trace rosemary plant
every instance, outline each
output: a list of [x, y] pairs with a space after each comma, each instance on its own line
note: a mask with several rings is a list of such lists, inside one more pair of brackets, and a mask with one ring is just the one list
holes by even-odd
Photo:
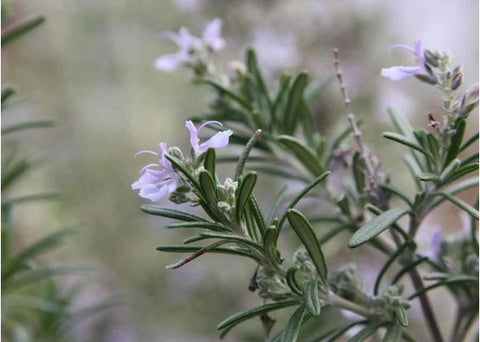
[[[191, 152], [161, 143], [159, 152], [141, 151], [155, 156], [159, 161], [143, 168], [141, 177], [132, 186], [143, 197], [155, 202], [167, 197], [174, 204], [187, 204], [200, 207], [204, 214], [199, 216], [188, 211], [148, 204], [142, 206], [143, 212], [175, 220], [167, 228], [185, 228], [196, 232], [182, 244], [157, 247], [158, 251], [190, 254], [167, 268], [176, 269], [207, 253], [230, 254], [250, 259], [257, 265], [248, 290], [258, 294], [263, 304], [235, 314], [221, 322], [217, 327], [222, 337], [241, 322], [260, 317], [268, 341], [294, 342], [308, 321], [321, 319], [337, 308], [357, 315], [346, 315], [346, 322], [301, 338], [305, 341], [331, 341], [359, 327], [350, 337], [350, 341], [363, 341], [370, 337], [384, 341], [421, 341], [409, 327], [409, 309], [414, 301], [419, 301], [424, 315], [425, 327], [433, 341], [463, 341], [478, 317], [478, 203], [468, 203], [456, 196], [463, 190], [478, 187], [478, 153], [467, 153], [478, 139], [478, 134], [465, 138], [468, 116], [478, 105], [478, 83], [462, 92], [463, 67], [452, 67], [449, 54], [423, 49], [420, 39], [413, 46], [395, 45], [413, 53], [417, 61], [415, 66], [396, 66], [382, 70], [382, 75], [395, 81], [411, 76], [440, 91], [442, 118], [428, 114], [428, 126], [414, 129], [403, 115], [389, 110], [395, 131], [382, 133], [386, 144], [398, 144], [404, 147], [406, 164], [416, 188], [414, 193], [405, 192], [388, 174], [380, 160], [364, 142], [344, 84], [338, 50], [334, 51], [334, 66], [346, 109], [344, 131], [332, 140], [317, 133], [309, 104], [320, 89], [310, 80], [307, 72], [285, 73], [272, 85], [266, 82], [252, 48], [247, 51], [244, 63], [230, 63], [228, 73], [222, 73], [213, 65], [212, 54], [223, 47], [224, 41], [220, 35], [221, 21], [216, 19], [207, 25], [201, 38], [194, 37], [183, 27], [179, 33], [164, 33], [181, 48], [177, 53], [160, 57], [155, 64], [159, 70], [170, 71], [182, 65], [192, 69], [195, 83], [210, 88], [214, 95], [210, 114], [185, 122], [190, 134]], [[334, 269], [321, 249], [327, 241], [339, 237], [339, 232], [350, 232], [347, 248], [378, 249], [384, 256], [383, 266], [375, 271], [376, 280], [372, 293], [361, 288], [354, 266], [350, 264]], [[417, 247], [417, 234], [424, 219], [443, 202], [451, 202], [470, 217], [469, 227], [455, 238], [441, 235], [433, 237], [433, 253], [422, 253]], [[278, 190], [269, 208], [263, 208], [256, 194], [257, 172], [273, 175], [281, 181], [302, 183], [302, 189], [288, 198], [285, 187]], [[447, 289], [456, 301], [457, 311], [451, 332], [447, 336], [439, 327], [435, 313], [439, 308], [429, 299], [429, 293], [440, 287]], [[284, 257], [278, 243], [287, 228], [291, 228], [299, 238], [300, 244], [292, 259]], [[270, 312], [293, 307], [287, 324], [277, 334], [270, 336], [274, 321]], [[340, 182], [341, 195], [334, 195], [327, 179], [334, 176], [339, 162], [350, 171]], [[228, 178], [220, 179], [216, 169], [224, 162], [236, 164], [235, 172]], [[216, 151], [229, 143], [244, 147], [239, 155], [217, 155]], [[301, 207], [301, 201], [306, 197], [318, 203], [316, 213]], [[199, 138], [199, 131], [207, 127], [218, 132], [209, 138]], [[319, 238], [316, 231], [327, 222], [327, 227]]]

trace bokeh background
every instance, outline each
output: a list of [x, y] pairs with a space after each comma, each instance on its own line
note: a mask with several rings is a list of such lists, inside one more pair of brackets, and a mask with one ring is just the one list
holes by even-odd
[[[391, 106], [404, 113], [418, 125], [426, 126], [428, 110], [438, 115], [439, 93], [411, 78], [396, 84], [379, 76], [381, 67], [411, 63], [411, 56], [399, 50], [389, 54], [388, 47], [399, 42], [411, 44], [415, 38], [422, 38], [427, 48], [451, 51], [455, 64], [465, 66], [465, 88], [478, 80], [478, 0], [413, 0], [395, 1], [355, 0], [338, 1], [328, 0], [264, 1], [178, 0], [101, 1], [93, 0], [10, 0], [9, 21], [40, 13], [47, 17], [47, 23], [2, 51], [2, 84], [16, 84], [27, 97], [6, 117], [2, 116], [3, 123], [20, 118], [53, 118], [59, 122], [55, 128], [17, 136], [14, 142], [31, 156], [47, 158], [15, 191], [19, 194], [55, 189], [62, 194], [58, 203], [24, 205], [14, 213], [22, 223], [21, 235], [24, 242], [32, 241], [65, 222], [79, 222], [81, 229], [61, 250], [48, 256], [49, 260], [93, 266], [96, 271], [90, 276], [92, 284], [76, 305], [80, 307], [112, 293], [120, 293], [126, 300], [126, 304], [112, 308], [82, 322], [70, 335], [72, 341], [213, 341], [218, 339], [216, 324], [236, 311], [260, 304], [260, 300], [246, 289], [255, 265], [232, 257], [207, 256], [176, 271], [168, 271], [164, 268], [180, 256], [155, 252], [156, 245], [181, 242], [184, 237], [181, 232], [162, 229], [163, 221], [143, 214], [139, 208], [144, 201], [129, 187], [148, 158], [133, 159], [134, 152], [143, 149], [155, 149], [160, 140], [185, 148], [188, 143], [184, 121], [190, 116], [207, 112], [209, 92], [192, 84], [189, 72], [162, 73], [153, 68], [153, 62], [159, 55], [175, 51], [175, 45], [160, 38], [159, 32], [187, 26], [198, 36], [205, 22], [216, 17], [223, 18], [223, 35], [227, 41], [226, 49], [215, 58], [223, 69], [230, 60], [242, 60], [246, 46], [254, 46], [270, 79], [274, 80], [280, 69], [307, 69], [320, 81], [329, 79], [333, 74], [331, 51], [335, 46], [341, 50], [344, 73], [355, 112], [369, 123], [363, 127], [367, 142], [383, 160], [387, 170], [406, 187], [413, 186], [402, 179], [407, 170], [392, 155], [398, 151], [382, 141], [379, 133], [389, 128], [386, 106]], [[336, 82], [330, 82], [315, 104], [316, 123], [321, 134], [331, 136], [347, 124]], [[440, 214], [427, 220], [430, 226], [440, 222], [450, 231], [461, 230], [461, 219], [451, 206], [443, 206]], [[261, 327], [257, 321], [237, 327], [226, 341], [261, 341]], [[330, 248], [331, 259], [343, 260], [346, 248]], [[260, 188], [257, 195], [267, 203], [272, 192]], [[479, 125], [477, 110], [469, 121], [471, 132]]]

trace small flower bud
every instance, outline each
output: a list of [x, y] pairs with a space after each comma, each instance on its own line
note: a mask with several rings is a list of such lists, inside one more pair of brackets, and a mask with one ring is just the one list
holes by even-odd
[[432, 75], [420, 74], [416, 74], [415, 76], [421, 81], [430, 84], [435, 85], [439, 82], [438, 81], [436, 77]]
[[461, 103], [460, 109], [458, 113], [460, 117], [465, 117], [478, 106], [479, 100], [479, 85], [480, 84], [476, 83], [470, 87], [466, 92], [462, 98]]
[[175, 146], [168, 149], [168, 154], [172, 155], [173, 156], [178, 159], [182, 160], [184, 157], [182, 151], [177, 147]]
[[244, 63], [240, 61], [234, 60], [235, 61], [230, 61], [227, 66], [227, 71], [230, 79], [235, 80], [239, 79], [238, 78], [246, 73], [246, 67]]
[[461, 66], [454, 68], [451, 84], [451, 90], [456, 90], [463, 82], [463, 69]]
[[434, 67], [438, 67], [439, 65], [440, 56], [438, 52], [435, 52], [435, 53], [429, 50], [424, 50], [424, 55], [426, 63]]

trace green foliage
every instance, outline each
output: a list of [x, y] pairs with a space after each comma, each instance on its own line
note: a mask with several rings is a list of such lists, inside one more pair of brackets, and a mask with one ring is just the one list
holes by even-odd
[[[478, 211], [476, 207], [457, 197], [460, 192], [478, 186], [478, 178], [472, 173], [478, 169], [478, 152], [466, 157], [461, 153], [478, 139], [478, 133], [464, 141], [468, 115], [476, 106], [478, 88], [474, 86], [457, 99], [453, 94], [461, 80], [460, 69], [449, 70], [449, 57], [440, 53], [430, 56], [425, 75], [415, 75], [427, 83], [434, 83], [442, 92], [443, 126], [432, 118], [428, 128], [412, 128], [406, 117], [390, 109], [390, 115], [397, 132], [383, 132], [388, 144], [400, 144], [407, 153], [405, 160], [417, 190], [412, 194], [389, 177], [387, 168], [365, 144], [346, 92], [337, 52], [335, 62], [337, 76], [347, 109], [346, 126], [339, 135], [328, 139], [317, 132], [314, 119], [309, 107], [312, 100], [323, 88], [305, 72], [295, 74], [283, 73], [277, 81], [267, 82], [260, 68], [254, 51], [250, 48], [246, 54], [245, 65], [235, 70], [235, 75], [225, 75], [212, 71], [197, 76], [196, 81], [209, 87], [215, 95], [209, 114], [197, 117], [195, 121], [220, 120], [233, 132], [229, 142], [243, 147], [239, 157], [232, 155], [217, 156], [212, 148], [203, 155], [183, 158], [169, 154], [165, 155], [182, 180], [182, 188], [189, 189], [187, 203], [200, 206], [208, 219], [183, 211], [150, 205], [141, 206], [147, 213], [181, 221], [167, 224], [167, 228], [194, 228], [196, 232], [185, 240], [183, 245], [159, 246], [157, 250], [181, 253], [192, 253], [167, 268], [178, 268], [206, 253], [221, 253], [247, 257], [256, 263], [256, 270], [250, 281], [249, 290], [258, 294], [264, 302], [261, 306], [237, 313], [218, 325], [222, 337], [238, 324], [259, 316], [268, 339], [274, 320], [267, 314], [271, 311], [296, 306], [287, 323], [270, 341], [296, 341], [310, 321], [327, 316], [330, 308], [347, 310], [362, 316], [364, 320], [352, 321], [347, 319], [333, 328], [305, 337], [306, 341], [333, 341], [356, 325], [364, 326], [349, 341], [364, 341], [376, 333], [386, 341], [415, 341], [408, 333], [408, 309], [413, 299], [419, 297], [428, 328], [434, 340], [443, 341], [426, 293], [440, 286], [446, 287], [458, 301], [468, 298], [478, 302], [478, 292], [471, 286], [478, 283], [478, 251], [477, 231]], [[433, 241], [435, 252], [427, 256], [417, 249], [417, 233], [425, 217], [447, 200], [472, 217], [472, 223], [458, 256], [453, 256], [447, 241]], [[352, 266], [332, 269], [323, 253], [323, 245], [335, 238], [341, 243], [340, 233], [349, 234], [348, 248], [376, 248], [384, 254], [380, 267], [374, 271], [375, 283], [373, 294], [365, 293]], [[257, 184], [262, 181], [262, 172], [288, 181], [296, 191], [288, 195], [286, 186], [269, 194], [270, 208], [265, 212], [254, 194]], [[286, 243], [300, 245], [290, 261], [279, 242], [290, 227], [299, 239], [291, 239]], [[217, 174], [219, 162], [236, 163], [234, 175], [221, 184]], [[420, 268], [425, 271], [435, 270], [443, 275], [426, 287], [418, 272]], [[413, 282], [413, 293], [403, 295], [406, 276]], [[477, 316], [478, 310], [473, 308], [464, 314], [471, 318]], [[207, 241], [206, 245], [193, 246], [189, 243]], [[400, 199], [406, 208], [397, 205], [393, 199]], [[448, 257], [457, 258], [454, 267]], [[381, 234], [388, 229], [390, 234]]]

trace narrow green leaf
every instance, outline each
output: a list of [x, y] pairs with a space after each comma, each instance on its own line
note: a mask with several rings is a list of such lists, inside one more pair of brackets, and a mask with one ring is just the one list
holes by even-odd
[[204, 156], [204, 167], [210, 174], [213, 180], [217, 179], [216, 178], [216, 153], [214, 148], [209, 148], [206, 152]]
[[13, 278], [10, 282], [6, 281], [2, 281], [2, 289], [10, 287], [17, 289], [22, 286], [27, 285], [33, 282], [38, 281], [50, 277], [60, 275], [67, 275], [75, 273], [87, 272], [92, 269], [80, 266], [49, 266], [42, 269], [33, 270], [25, 273]]
[[444, 169], [457, 157], [460, 152], [460, 150], [465, 131], [466, 125], [466, 121], [463, 119], [459, 119], [456, 123], [454, 128], [455, 132], [451, 137], [450, 144], [444, 164]]
[[1, 102], [2, 104], [10, 97], [15, 94], [16, 90], [16, 88], [12, 86], [4, 86], [6, 87], [2, 88], [1, 95]]
[[305, 216], [298, 211], [294, 209], [288, 209], [287, 212], [287, 217], [290, 224], [304, 245], [310, 256], [313, 262], [316, 267], [318, 274], [324, 284], [328, 283], [327, 282], [327, 266], [324, 258], [323, 253], [319, 244], [316, 236], [311, 226]]
[[276, 196], [274, 197], [273, 202], [267, 217], [266, 221], [266, 225], [269, 226], [271, 225], [279, 206], [284, 199], [286, 194], [287, 186], [284, 186]]
[[58, 193], [38, 193], [40, 194], [35, 194], [18, 197], [12, 198], [2, 198], [1, 204], [2, 206], [3, 207], [11, 205], [15, 205], [32, 202], [37, 201], [57, 200], [59, 197]]
[[149, 214], [170, 218], [182, 221], [193, 222], [202, 222], [209, 223], [208, 221], [198, 216], [188, 213], [181, 211], [159, 206], [153, 205], [142, 205], [141, 210]]
[[425, 287], [409, 296], [407, 300], [411, 300], [427, 292], [440, 286], [461, 284], [476, 283], [478, 287], [478, 277], [466, 276], [461, 275], [459, 276], [454, 276], [447, 279], [431, 285]]
[[24, 130], [30, 129], [41, 128], [45, 128], [52, 127], [56, 125], [56, 121], [48, 120], [40, 120], [38, 121], [30, 121], [22, 123], [16, 124], [6, 127], [2, 128], [1, 133], [3, 135], [5, 135]]
[[325, 338], [325, 337], [329, 336], [329, 339], [324, 342], [332, 342], [356, 325], [363, 325], [367, 323], [369, 321], [364, 320], [362, 321], [352, 322], [352, 323], [332, 329], [316, 337], [315, 342], [319, 342], [321, 338]]
[[248, 204], [256, 223], [259, 230], [262, 235], [266, 229], [266, 223], [261, 211], [259, 207], [259, 205], [253, 193], [250, 197]]
[[317, 156], [305, 145], [301, 141], [296, 138], [286, 135], [282, 135], [277, 138], [278, 142], [287, 148], [313, 175], [317, 176], [324, 172], [324, 168], [321, 164]]
[[360, 342], [364, 341], [369, 337], [373, 335], [384, 323], [368, 323], [363, 329], [347, 341], [352, 342]]
[[29, 261], [29, 260], [54, 248], [63, 242], [64, 237], [71, 234], [76, 230], [73, 226], [69, 228], [64, 228], [48, 235], [40, 240], [25, 248], [18, 254], [8, 261], [2, 268], [2, 281], [5, 281], [18, 270], [21, 265]]
[[4, 30], [1, 35], [1, 43], [2, 47], [12, 42], [37, 27], [45, 21], [45, 16], [36, 16], [36, 17], [25, 19], [21, 21], [16, 23], [11, 27]]
[[263, 236], [263, 240], [266, 253], [268, 255], [269, 259], [276, 263], [280, 263], [281, 261], [277, 250], [276, 241], [277, 234], [277, 229], [272, 225], [266, 229], [264, 234]]
[[433, 182], [437, 183], [440, 182], [440, 178], [438, 175], [431, 173], [421, 173], [418, 178], [419, 178], [419, 180], [427, 182]]
[[296, 273], [299, 269], [299, 265], [294, 265], [287, 270], [285, 278], [291, 290], [297, 294], [298, 295], [302, 295], [302, 291], [301, 288], [296, 279]]
[[412, 269], [424, 262], [428, 260], [428, 257], [422, 257], [404, 266], [393, 278], [391, 283], [394, 284], [398, 282], [402, 277], [402, 276], [406, 274]]
[[478, 132], [475, 134], [466, 141], [461, 147], [459, 151], [460, 154], [462, 152], [477, 140], [478, 140], [479, 136], [479, 134]]
[[446, 183], [450, 183], [457, 179], [477, 170], [478, 170], [479, 166], [479, 162], [463, 165], [462, 164], [447, 177], [444, 182]]
[[194, 228], [207, 229], [215, 231], [222, 232], [228, 231], [229, 230], [225, 227], [221, 225], [211, 222], [199, 221], [195, 221], [193, 222], [185, 222], [171, 223], [166, 226], [166, 228], [172, 229], [183, 228]]
[[[228, 254], [249, 257], [257, 262], [261, 262], [257, 257], [252, 254], [247, 250], [237, 248], [229, 247], [217, 247], [209, 250], [205, 253], [211, 253]], [[156, 250], [164, 252], [183, 253], [191, 253], [197, 252], [205, 247], [201, 246], [178, 245], [165, 245], [161, 246], [157, 246]]]
[[248, 172], [245, 176], [240, 182], [236, 195], [236, 212], [237, 220], [240, 221], [242, 216], [245, 205], [246, 205], [255, 185], [257, 177], [256, 173], [252, 172]]
[[382, 341], [385, 342], [401, 342], [402, 340], [402, 329], [400, 325], [398, 324], [393, 323], [388, 326], [385, 334]]
[[443, 182], [450, 177], [455, 170], [457, 170], [461, 163], [459, 159], [453, 159], [445, 168], [442, 172], [440, 176], [440, 181]]
[[181, 160], [167, 153], [164, 156], [171, 162], [173, 167], [181, 173], [190, 183], [195, 189], [200, 190], [200, 186], [198, 182], [194, 176], [186, 169]]
[[305, 306], [309, 313], [313, 316], [319, 316], [321, 312], [321, 307], [319, 298], [318, 287], [318, 280], [314, 279], [306, 283], [304, 291]]
[[200, 187], [202, 191], [202, 193], [206, 201], [206, 204], [211, 205], [216, 205], [217, 202], [216, 185], [210, 174], [207, 170], [202, 170], [199, 174], [199, 179]]
[[231, 316], [225, 320], [220, 323], [217, 327], [218, 330], [226, 329], [234, 326], [244, 321], [257, 316], [276, 310], [299, 304], [298, 301], [292, 300], [288, 300], [284, 301], [267, 304], [257, 307], [240, 312]]
[[357, 230], [353, 235], [348, 244], [348, 246], [352, 248], [357, 247], [370, 240], [377, 236], [394, 223], [401, 217], [409, 212], [409, 210], [402, 209], [396, 208], [387, 211], [368, 222]]
[[471, 205], [456, 197], [444, 192], [441, 192], [436, 194], [443, 197], [464, 211], [468, 214], [473, 218], [477, 220], [479, 220], [479, 213], [477, 209], [471, 206]]
[[[287, 208], [288, 209], [294, 208], [297, 203], [311, 190], [317, 185], [328, 177], [330, 173], [331, 172], [327, 171], [319, 176], [310, 183], [303, 189], [297, 195], [290, 203]], [[279, 221], [278, 227], [279, 231], [282, 229], [283, 224], [287, 217], [288, 211], [286, 211], [282, 216]]]
[[283, 118], [283, 123], [284, 131], [288, 134], [293, 134], [296, 126], [296, 122], [298, 118], [295, 115], [297, 107], [303, 97], [303, 93], [307, 85], [308, 81], [308, 74], [302, 71], [295, 79], [289, 93], [285, 112]]
[[408, 320], [407, 313], [405, 308], [401, 306], [397, 306], [396, 308], [395, 306], [395, 315], [396, 319], [401, 326], [404, 327], [408, 327]]
[[395, 141], [422, 153], [428, 157], [432, 159], [434, 158], [421, 146], [415, 141], [411, 139], [400, 134], [395, 133], [391, 132], [383, 132], [382, 136], [390, 140]]
[[10, 167], [4, 172], [2, 170], [1, 183], [1, 188], [2, 192], [6, 191], [11, 185], [31, 168], [32, 163], [27, 160], [20, 160]]
[[216, 89], [221, 95], [224, 95], [230, 99], [234, 101], [249, 111], [252, 110], [251, 104], [245, 99], [242, 97], [236, 94], [222, 85], [216, 82], [215, 80], [211, 79], [204, 79], [205, 83], [210, 85]]
[[407, 194], [403, 193], [401, 189], [394, 185], [390, 183], [382, 183], [384, 184], [380, 184], [380, 188], [385, 191], [395, 195], [397, 196], [401, 199], [407, 204], [411, 207], [412, 207], [412, 203], [409, 198]]
[[335, 200], [335, 201], [342, 214], [350, 218], [351, 216], [350, 208], [348, 200], [344, 193], [341, 193]]
[[236, 168], [234, 180], [238, 181], [242, 175], [244, 167], [246, 163], [250, 153], [255, 144], [258, 140], [262, 132], [259, 128], [249, 140], [245, 146], [239, 159], [238, 160], [237, 166]]
[[296, 342], [298, 337], [303, 320], [306, 312], [305, 307], [301, 306], [293, 313], [288, 322], [284, 332], [283, 333], [282, 342]]
[[365, 178], [364, 167], [362, 159], [359, 152], [355, 151], [353, 155], [352, 162], [352, 168], [355, 184], [357, 191], [359, 194], [363, 194], [365, 190], [366, 186], [366, 182]]
[[265, 99], [270, 109], [272, 106], [272, 102], [266, 84], [259, 68], [256, 56], [254, 50], [250, 48], [247, 51], [247, 69], [250, 73], [254, 75], [255, 78], [262, 95]]
[[[202, 238], [201, 239], [197, 239], [196, 241], [204, 239], [220, 239], [237, 243], [244, 244], [250, 247], [252, 247], [263, 253], [263, 247], [249, 238], [247, 238], [233, 234], [224, 233], [204, 232], [198, 236]], [[192, 241], [184, 242], [186, 243], [195, 241], [193, 240]], [[189, 240], [188, 238], [186, 241]]]
[[374, 295], [378, 295], [379, 290], [381, 282], [382, 279], [388, 269], [393, 263], [403, 252], [409, 245], [408, 243], [405, 243], [399, 247], [389, 258], [380, 271], [375, 282], [374, 289]]
[[288, 92], [291, 78], [291, 75], [285, 74], [285, 73], [281, 75], [281, 76], [277, 93], [273, 102], [271, 110], [271, 119], [272, 127], [276, 129], [278, 122], [279, 118], [277, 116], [277, 112], [283, 100], [286, 96], [284, 95]]

